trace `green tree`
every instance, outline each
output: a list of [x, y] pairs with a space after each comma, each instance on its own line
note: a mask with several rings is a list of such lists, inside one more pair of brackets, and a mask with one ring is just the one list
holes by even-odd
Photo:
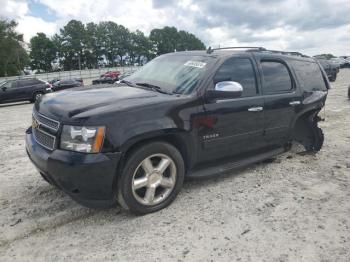
[[19, 34], [15, 31], [17, 24], [15, 21], [0, 20], [0, 76], [11, 76], [20, 74], [20, 73], [29, 62], [28, 55], [25, 50], [24, 47], [23, 35]]
[[104, 44], [105, 54], [108, 60], [110, 65], [114, 66], [116, 61], [119, 60], [121, 66], [124, 64], [124, 59], [128, 54], [131, 49], [131, 44], [130, 33], [128, 29], [123, 26], [110, 21], [106, 22], [103, 22], [100, 24], [105, 34]]
[[31, 68], [46, 72], [52, 71], [52, 63], [56, 58], [56, 51], [57, 53], [56, 47], [53, 41], [47, 37], [44, 33], [38, 33], [38, 34], [30, 39], [30, 50]]
[[153, 29], [150, 34], [150, 40], [153, 42], [156, 54], [159, 55], [167, 53], [176, 51], [195, 50], [202, 50], [206, 48], [202, 41], [192, 34], [184, 31], [179, 31], [174, 27], [165, 27], [162, 29]]
[[336, 57], [332, 54], [319, 54], [321, 55], [316, 55], [313, 57], [318, 58], [323, 59], [321, 58], [325, 59], [329, 59], [334, 58]]
[[129, 49], [129, 55], [131, 59], [132, 64], [133, 63], [137, 62], [140, 66], [142, 63], [142, 59], [144, 59], [149, 60], [152, 56], [152, 43], [149, 38], [145, 36], [143, 32], [136, 30], [136, 32], [132, 32], [130, 35], [131, 41], [131, 46]]
[[67, 24], [63, 29], [60, 29], [60, 33], [59, 37], [55, 37], [60, 50], [60, 53], [63, 57], [62, 61], [65, 70], [69, 70], [80, 69], [86, 66], [86, 58], [85, 54], [86, 50], [86, 32], [84, 24], [80, 21], [74, 20], [70, 20]]

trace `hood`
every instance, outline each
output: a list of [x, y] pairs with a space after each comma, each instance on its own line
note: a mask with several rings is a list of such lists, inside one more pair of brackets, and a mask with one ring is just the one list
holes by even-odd
[[35, 104], [35, 110], [46, 116], [59, 120], [66, 118], [87, 118], [94, 115], [119, 111], [133, 107], [138, 107], [159, 102], [173, 100], [175, 96], [158, 93], [154, 91], [140, 88], [132, 87], [125, 85], [102, 87], [81, 87], [55, 93], [51, 93], [44, 96]]

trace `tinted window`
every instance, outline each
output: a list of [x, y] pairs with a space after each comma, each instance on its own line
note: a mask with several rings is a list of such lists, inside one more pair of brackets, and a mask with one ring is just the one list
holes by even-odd
[[31, 86], [36, 85], [40, 83], [37, 79], [25, 79], [27, 80], [22, 80], [18, 81], [18, 86], [24, 87], [25, 86]]
[[9, 88], [13, 88], [17, 87], [16, 82], [14, 81], [10, 81], [6, 82], [3, 86], [2, 84], [2, 87]]
[[274, 61], [263, 61], [261, 64], [263, 73], [263, 77], [264, 81], [263, 88], [265, 94], [271, 94], [285, 92], [290, 91], [292, 88], [292, 81], [288, 70], [286, 66], [280, 62]]
[[75, 81], [73, 80], [64, 80], [60, 81], [60, 84], [63, 85], [70, 85], [75, 83]]
[[305, 91], [312, 91], [321, 90], [326, 91], [327, 89], [326, 84], [321, 71], [317, 63], [293, 60], [293, 61], [289, 62], [291, 63], [293, 67], [299, 82], [302, 87]]
[[252, 63], [251, 63], [250, 59], [246, 58], [231, 58], [224, 62], [224, 63], [219, 69], [216, 74], [214, 78], [215, 83], [223, 81], [234, 81], [240, 83], [243, 87], [243, 92], [242, 96], [244, 97], [255, 96], [257, 93], [255, 74]]

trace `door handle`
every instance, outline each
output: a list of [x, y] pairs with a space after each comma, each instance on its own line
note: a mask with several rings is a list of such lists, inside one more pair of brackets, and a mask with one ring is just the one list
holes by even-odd
[[248, 111], [251, 112], [258, 112], [263, 110], [263, 107], [251, 107], [253, 108], [249, 108]]
[[294, 106], [299, 105], [302, 103], [299, 101], [292, 101], [288, 103], [290, 104], [288, 105]]

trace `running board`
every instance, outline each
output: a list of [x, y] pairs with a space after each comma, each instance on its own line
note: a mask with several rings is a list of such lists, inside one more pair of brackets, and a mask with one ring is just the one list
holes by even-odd
[[243, 159], [236, 162], [227, 163], [225, 164], [207, 168], [205, 168], [193, 171], [186, 174], [187, 179], [188, 178], [205, 178], [210, 177], [230, 171], [242, 168], [251, 164], [263, 161], [264, 160], [271, 158], [282, 153], [286, 151], [284, 148], [280, 148], [276, 149], [259, 154], [255, 155], [255, 156]]

